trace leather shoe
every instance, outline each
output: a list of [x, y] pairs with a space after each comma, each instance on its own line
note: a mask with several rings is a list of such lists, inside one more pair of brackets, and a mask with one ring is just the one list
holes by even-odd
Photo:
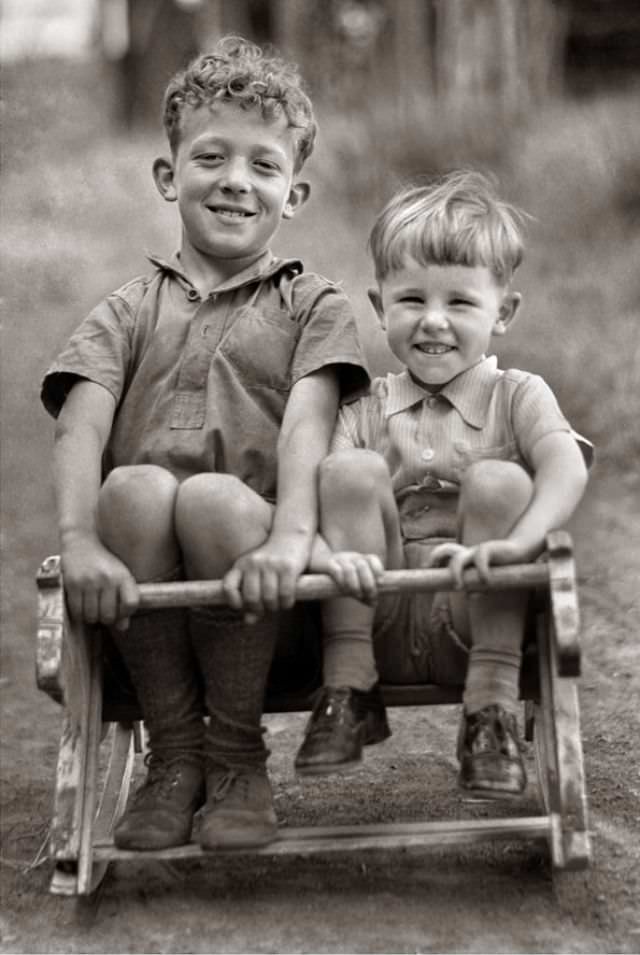
[[346, 687], [324, 687], [320, 692], [305, 731], [305, 737], [293, 764], [300, 775], [322, 775], [347, 769], [361, 761], [363, 746], [378, 743], [388, 738], [391, 734], [379, 685], [375, 684], [369, 691], [361, 691]]
[[464, 710], [458, 740], [458, 756], [460, 763], [458, 782], [461, 788], [480, 798], [496, 798], [522, 795], [526, 787], [526, 774], [515, 716], [507, 712], [499, 705], [490, 705], [470, 715]]

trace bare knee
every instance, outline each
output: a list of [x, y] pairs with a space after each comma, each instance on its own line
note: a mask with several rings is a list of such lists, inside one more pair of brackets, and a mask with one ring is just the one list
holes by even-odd
[[144, 575], [156, 572], [149, 569], [149, 560], [155, 564], [155, 557], [165, 570], [172, 569], [166, 565], [176, 563], [176, 547], [173, 529], [173, 513], [178, 482], [169, 471], [154, 465], [137, 465], [116, 468], [107, 476], [100, 492], [97, 511], [98, 532], [104, 544], [126, 562], [135, 573], [136, 568]]
[[205, 473], [191, 476], [180, 485], [176, 503], [176, 525], [179, 536], [197, 529], [206, 523], [209, 530], [223, 531], [229, 525], [244, 519], [249, 508], [246, 491], [249, 489], [237, 477], [228, 474]]
[[271, 506], [234, 475], [206, 473], [190, 477], [181, 484], [177, 496], [175, 516], [176, 531], [189, 575], [216, 577], [222, 574], [238, 555], [263, 543], [269, 531], [273, 514]]
[[515, 462], [492, 460], [475, 462], [465, 473], [461, 486], [460, 508], [465, 521], [473, 519], [488, 525], [499, 525], [496, 530], [501, 529], [504, 524], [511, 525], [526, 510], [531, 498], [534, 483], [524, 469]]
[[360, 449], [349, 449], [335, 452], [324, 459], [319, 468], [319, 491], [321, 502], [327, 503], [338, 499], [345, 503], [356, 502], [360, 508], [365, 501], [378, 500], [390, 485], [390, 475], [384, 459], [376, 452]]

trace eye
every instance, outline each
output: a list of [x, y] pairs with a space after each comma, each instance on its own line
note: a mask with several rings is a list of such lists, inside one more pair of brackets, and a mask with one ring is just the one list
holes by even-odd
[[224, 160], [223, 154], [218, 152], [207, 152], [200, 154], [196, 157], [197, 161], [206, 164], [211, 165], [218, 164]]
[[449, 304], [454, 307], [473, 307], [474, 303], [469, 299], [462, 296], [456, 296], [451, 298]]
[[260, 171], [270, 173], [278, 173], [280, 168], [277, 163], [272, 160], [266, 159], [258, 159], [253, 163]]
[[420, 305], [424, 304], [423, 300], [420, 296], [416, 295], [404, 295], [397, 300], [403, 304], [416, 305]]

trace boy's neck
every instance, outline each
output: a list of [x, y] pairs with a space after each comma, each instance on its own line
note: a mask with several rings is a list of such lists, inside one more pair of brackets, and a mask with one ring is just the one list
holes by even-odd
[[192, 248], [183, 244], [178, 253], [181, 265], [185, 275], [203, 298], [220, 286], [248, 268], [264, 256], [269, 250], [263, 249], [260, 253], [244, 258], [216, 259], [203, 255]]

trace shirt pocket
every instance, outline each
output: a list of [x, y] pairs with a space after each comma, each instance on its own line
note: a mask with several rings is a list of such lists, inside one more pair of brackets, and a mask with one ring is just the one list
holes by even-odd
[[522, 464], [516, 440], [511, 440], [500, 444], [493, 444], [473, 443], [465, 441], [458, 441], [454, 443], [454, 471], [459, 479], [471, 465], [479, 461], [488, 460], [513, 461]]
[[249, 389], [268, 389], [287, 393], [291, 386], [291, 367], [300, 333], [298, 325], [281, 309], [261, 310], [251, 306], [247, 306], [240, 309], [233, 319], [233, 323], [220, 344], [218, 352], [232, 367], [244, 386]]

